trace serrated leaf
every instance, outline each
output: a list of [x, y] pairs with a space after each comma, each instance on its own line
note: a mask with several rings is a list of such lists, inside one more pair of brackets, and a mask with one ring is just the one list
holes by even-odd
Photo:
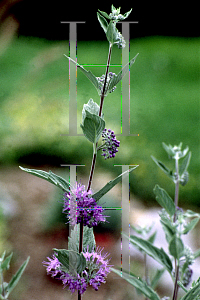
[[180, 300], [195, 300], [198, 295], [199, 297], [200, 293], [200, 283], [199, 283], [196, 285], [187, 292]]
[[18, 283], [27, 265], [29, 261], [30, 257], [27, 258], [27, 259], [21, 266], [18, 270], [15, 275], [14, 274], [11, 280], [8, 284], [6, 290], [7, 294], [7, 298], [8, 296], [12, 291]]
[[172, 171], [165, 166], [162, 162], [157, 160], [155, 157], [151, 156], [151, 157], [154, 161], [159, 167], [167, 176], [173, 180], [174, 180], [174, 176]]
[[172, 199], [165, 190], [159, 187], [159, 185], [156, 185], [153, 190], [156, 196], [156, 199], [159, 204], [165, 209], [170, 216], [173, 216], [175, 213], [175, 205]]
[[130, 60], [131, 61], [127, 63], [117, 75], [118, 76], [114, 76], [110, 81], [108, 85], [107, 92], [111, 91], [122, 79], [124, 76], [129, 70], [135, 61], [137, 57], [140, 54], [138, 53], [135, 57]]
[[107, 33], [108, 23], [106, 19], [101, 15], [97, 12], [97, 17], [101, 26], [103, 29], [105, 33]]
[[96, 249], [96, 244], [94, 234], [93, 227], [91, 228], [87, 227], [89, 226], [84, 226], [83, 233], [83, 249], [87, 250], [87, 246], [88, 247], [88, 251], [91, 252], [95, 249]]
[[199, 221], [199, 217], [192, 219], [188, 224], [184, 226], [184, 229], [183, 234], [186, 234], [193, 229], [194, 229], [194, 228], [197, 224]]
[[79, 238], [80, 224], [76, 224], [72, 230], [71, 229], [70, 236], [68, 236], [68, 250], [74, 250], [72, 251], [78, 252], [79, 250]]
[[95, 114], [91, 114], [88, 110], [85, 109], [86, 116], [85, 117], [83, 124], [80, 124], [81, 127], [85, 136], [90, 142], [95, 143], [100, 139], [103, 129], [104, 131], [105, 125], [105, 121], [100, 117]]
[[85, 269], [86, 265], [86, 260], [82, 253], [79, 253], [72, 250], [60, 249], [53, 248], [55, 249], [52, 249], [56, 252], [55, 255], [58, 259], [62, 266], [63, 271], [72, 273], [72, 274], [76, 275], [77, 273], [79, 274]]
[[79, 71], [80, 69], [83, 73], [91, 82], [95, 87], [97, 90], [98, 92], [99, 85], [98, 81], [96, 77], [91, 71], [87, 71], [84, 67], [80, 65], [71, 58], [66, 55], [63, 55], [66, 57], [79, 68]]
[[124, 279], [132, 285], [137, 289], [150, 300], [160, 300], [159, 296], [158, 295], [151, 287], [147, 285], [147, 283], [137, 276], [132, 273], [128, 274], [130, 273], [124, 271], [118, 270], [114, 268], [111, 268], [112, 271]]
[[[169, 257], [161, 247], [160, 249], [156, 247], [149, 242], [138, 237], [131, 235], [130, 238], [130, 242], [134, 245], [141, 248], [144, 252], [153, 258], [168, 270], [169, 273], [171, 274], [173, 268], [172, 265], [171, 261]], [[126, 234], [125, 236], [127, 237]]]
[[40, 170], [24, 168], [20, 166], [19, 167], [20, 169], [26, 172], [43, 179], [46, 180], [51, 183], [62, 189], [63, 191], [68, 192], [69, 192], [70, 183], [66, 180], [60, 176], [57, 175], [52, 172], [51, 171], [47, 172]]
[[7, 257], [6, 258], [1, 264], [2, 265], [0, 265], [2, 270], [8, 270], [10, 266], [10, 263], [13, 253], [12, 253]]
[[183, 160], [182, 163], [179, 167], [179, 175], [181, 176], [186, 172], [190, 162], [191, 156], [191, 150]]
[[183, 255], [184, 247], [183, 243], [181, 239], [175, 235], [174, 235], [171, 240], [169, 244], [169, 251], [172, 256], [176, 259], [178, 259]]
[[130, 173], [139, 166], [137, 165], [135, 166], [129, 170], [124, 172], [117, 177], [113, 180], [109, 181], [102, 189], [92, 195], [92, 199], [93, 197], [97, 202], [101, 198], [108, 192], [118, 183], [121, 181], [122, 176], [126, 176]]

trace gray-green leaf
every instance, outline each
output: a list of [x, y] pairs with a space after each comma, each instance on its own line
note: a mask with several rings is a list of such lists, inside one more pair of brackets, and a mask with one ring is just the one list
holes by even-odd
[[109, 181], [103, 188], [94, 194], [92, 195], [92, 199], [93, 198], [97, 201], [101, 198], [108, 192], [118, 183], [121, 181], [122, 176], [126, 176], [130, 173], [139, 166], [137, 165], [134, 166], [134, 167], [129, 170], [124, 172], [124, 173], [121, 174], [113, 180]]
[[108, 23], [106, 19], [101, 15], [97, 12], [97, 17], [101, 26], [103, 29], [105, 33], [107, 33]]
[[110, 80], [108, 87], [107, 92], [111, 91], [114, 87], [115, 86], [121, 81], [124, 76], [129, 70], [130, 67], [132, 66], [136, 59], [139, 54], [139, 52], [135, 57], [130, 60], [131, 61], [127, 63], [117, 75], [112, 78], [112, 80]]
[[196, 226], [199, 221], [199, 217], [192, 219], [188, 224], [184, 226], [184, 229], [183, 234], [186, 234], [190, 231]]
[[6, 257], [6, 259], [2, 262], [0, 266], [2, 270], [8, 270], [10, 266], [10, 262], [13, 254], [12, 252], [10, 255]]
[[61, 249], [57, 249], [56, 248], [52, 249], [57, 252], [56, 253], [55, 256], [57, 257], [59, 261], [62, 265], [63, 270], [66, 272], [70, 272], [74, 274], [79, 274], [85, 269], [86, 265], [86, 260], [82, 253], [79, 253], [72, 250]]
[[172, 256], [176, 259], [178, 259], [183, 255], [184, 247], [183, 243], [181, 239], [175, 235], [174, 235], [171, 240], [169, 244], [169, 251]]
[[151, 287], [147, 285], [147, 283], [137, 276], [136, 276], [132, 273], [128, 274], [130, 273], [123, 271], [112, 268], [111, 269], [112, 271], [124, 279], [132, 285], [137, 289], [150, 300], [160, 300], [159, 296], [158, 295]]
[[88, 247], [88, 251], [91, 252], [96, 249], [96, 244], [94, 234], [93, 227], [91, 228], [87, 227], [89, 226], [84, 226], [83, 233], [83, 249], [87, 250], [87, 246]]
[[40, 170], [24, 168], [20, 166], [19, 167], [20, 169], [26, 172], [31, 174], [48, 181], [49, 182], [55, 185], [60, 188], [64, 191], [69, 192], [70, 183], [68, 181], [61, 177], [57, 175], [52, 172], [51, 171], [47, 172]]
[[[131, 235], [130, 238], [130, 242], [134, 245], [141, 248], [144, 252], [153, 258], [163, 266], [167, 269], [167, 271], [171, 274], [173, 268], [172, 265], [171, 261], [169, 257], [162, 248], [160, 249], [156, 247], [149, 242], [138, 237]], [[127, 238], [129, 237], [124, 234]]]
[[166, 175], [173, 180], [174, 180], [174, 176], [172, 171], [165, 166], [162, 162], [157, 160], [155, 157], [151, 156], [151, 157], [154, 161]]
[[170, 216], [173, 216], [175, 213], [175, 205], [172, 199], [165, 190], [161, 188], [160, 188], [157, 184], [153, 190], [156, 196], [156, 199], [159, 204], [167, 211]]
[[8, 296], [12, 291], [18, 283], [27, 265], [29, 261], [30, 257], [27, 258], [27, 259], [21, 266], [18, 270], [15, 275], [14, 274], [11, 280], [8, 284], [6, 289], [7, 293], [7, 298]]
[[108, 26], [106, 34], [107, 39], [112, 45], [118, 41], [118, 39], [119, 33], [117, 28], [116, 27], [116, 23], [115, 23], [111, 21]]
[[72, 59], [66, 55], [63, 55], [66, 57], [80, 69], [78, 70], [81, 70], [86, 77], [90, 80], [97, 90], [98, 90], [99, 85], [98, 82], [97, 78], [96, 77], [91, 71], [87, 71], [84, 67], [80, 65]]
[[199, 297], [200, 293], [200, 281], [199, 283], [189, 290], [180, 300], [195, 300], [198, 295]]
[[86, 115], [82, 125], [81, 123], [80, 125], [81, 127], [85, 136], [90, 142], [95, 143], [98, 141], [101, 136], [102, 132], [105, 127], [105, 122], [102, 117], [97, 116], [96, 114], [92, 114], [87, 110], [85, 108], [85, 113]]
[[181, 165], [179, 167], [179, 175], [181, 176], [186, 172], [190, 162], [191, 156], [191, 151], [190, 151], [183, 160]]

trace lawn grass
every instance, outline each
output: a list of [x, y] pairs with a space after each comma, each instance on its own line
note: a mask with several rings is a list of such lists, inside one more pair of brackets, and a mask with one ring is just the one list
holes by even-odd
[[[183, 147], [189, 146], [192, 153], [191, 164], [189, 168], [190, 180], [186, 187], [181, 188], [180, 193], [182, 204], [187, 203], [200, 205], [200, 189], [199, 185], [200, 177], [199, 167], [200, 163], [200, 144], [199, 140], [200, 128], [199, 122], [200, 112], [200, 79], [199, 75], [200, 65], [199, 53], [200, 39], [191, 39], [164, 37], [149, 37], [130, 41], [130, 59], [140, 53], [131, 69], [130, 78], [130, 132], [140, 136], [121, 136], [117, 138], [121, 141], [120, 150], [115, 160], [105, 161], [99, 157], [97, 167], [108, 169], [116, 175], [120, 173], [119, 168], [115, 168], [113, 164], [137, 164], [141, 165], [130, 176], [131, 190], [140, 197], [147, 202], [154, 199], [152, 189], [156, 183], [167, 189], [171, 195], [174, 191], [174, 185], [161, 172], [150, 158], [152, 155], [168, 164], [168, 159], [161, 145], [162, 142], [173, 144], [183, 143]], [[77, 137], [60, 136], [69, 132], [69, 72], [68, 61], [62, 54], [69, 54], [68, 41], [47, 41], [42, 39], [19, 37], [13, 41], [11, 45], [0, 57], [1, 72], [0, 85], [0, 117], [2, 121], [0, 125], [1, 144], [0, 149], [0, 164], [11, 163], [43, 164], [47, 163], [56, 164], [65, 163], [86, 164], [85, 173], [89, 173], [92, 150], [92, 145], [81, 136]], [[78, 41], [77, 56], [79, 64], [107, 64], [108, 43], [97, 41]], [[121, 88], [119, 83], [115, 92], [107, 96], [105, 100], [104, 113], [107, 128], [111, 127], [119, 135], [121, 131]], [[82, 107], [90, 98], [99, 103], [99, 97], [93, 86], [82, 73], [78, 71], [77, 84], [77, 107], [78, 133], [81, 133], [80, 125]], [[101, 76], [105, 71], [105, 66], [84, 66], [97, 76]], [[113, 51], [111, 64], [121, 64], [121, 51], [116, 47]], [[112, 66], [111, 70], [116, 73], [120, 72], [120, 67]]]

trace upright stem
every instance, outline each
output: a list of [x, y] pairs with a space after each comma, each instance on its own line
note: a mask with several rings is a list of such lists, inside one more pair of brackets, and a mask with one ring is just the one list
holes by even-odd
[[[109, 45], [109, 50], [107, 64], [104, 84], [101, 96], [100, 103], [99, 116], [101, 116], [102, 112], [104, 99], [105, 97], [106, 89], [106, 85], [109, 69], [111, 57], [112, 48], [112, 44]], [[93, 177], [96, 161], [96, 153], [93, 153], [93, 157], [92, 161], [90, 174], [88, 183], [87, 192], [90, 190], [91, 185]], [[79, 253], [83, 252], [82, 251], [83, 235], [83, 219], [80, 224], [79, 242]], [[78, 300], [82, 300], [80, 299], [82, 298], [80, 292], [78, 292]], [[96, 143], [96, 147], [97, 149], [97, 144], [99, 143]]]
[[[103, 104], [105, 96], [106, 90], [106, 85], [109, 69], [111, 57], [112, 48], [112, 44], [109, 45], [109, 50], [107, 64], [105, 76], [105, 79], [103, 88], [101, 96], [100, 103], [99, 116], [103, 115], [102, 114]], [[91, 167], [90, 175], [89, 178], [87, 191], [89, 191], [91, 186], [92, 181], [95, 167], [96, 161], [96, 153], [94, 153], [93, 156]], [[97, 147], [97, 142], [96, 144], [96, 149]]]
[[[178, 155], [175, 159], [175, 170], [176, 174], [175, 189], [175, 197], [174, 199], [175, 207], [177, 210], [178, 205], [179, 189], [179, 167], [178, 163], [179, 159]], [[173, 296], [172, 300], [177, 300], [178, 295], [178, 291], [179, 285], [178, 287], [179, 271], [179, 263], [176, 258], [175, 261], [175, 280], [174, 287]], [[176, 220], [176, 213], [175, 211], [174, 218], [174, 223]]]

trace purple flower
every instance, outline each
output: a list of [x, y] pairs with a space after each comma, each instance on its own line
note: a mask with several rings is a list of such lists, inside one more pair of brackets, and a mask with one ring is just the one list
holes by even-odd
[[101, 213], [105, 210], [100, 206], [98, 206], [94, 198], [91, 197], [92, 192], [90, 190], [87, 192], [84, 185], [78, 184], [76, 182], [76, 188], [72, 188], [70, 192], [71, 193], [65, 193], [64, 196], [64, 205], [63, 212], [68, 214], [71, 224], [72, 225], [79, 224], [77, 223], [81, 223], [82, 219], [83, 221], [84, 226], [88, 226], [90, 228], [94, 226], [98, 225], [99, 222], [105, 222], [106, 220], [106, 216], [105, 216]]
[[73, 293], [79, 291], [82, 295], [86, 290], [88, 285], [90, 285], [97, 291], [101, 283], [106, 283], [105, 279], [110, 271], [111, 265], [107, 264], [109, 263], [108, 257], [108, 253], [102, 254], [103, 247], [102, 249], [97, 247], [96, 251], [88, 252], [89, 246], [82, 252], [86, 260], [86, 268], [79, 274], [73, 275], [75, 274], [70, 274], [62, 270], [62, 265], [55, 256], [53, 253], [53, 259], [47, 257], [49, 261], [47, 262], [44, 261], [43, 264], [46, 267], [47, 273], [52, 275], [50, 276], [55, 277], [63, 282], [64, 288], [68, 286], [68, 289]]
[[105, 128], [102, 133], [102, 139], [104, 143], [101, 147], [103, 151], [102, 156], [104, 156], [105, 159], [115, 157], [115, 155], [118, 151], [118, 149], [117, 149], [120, 145], [120, 141], [117, 140], [115, 135], [113, 130], [112, 132], [111, 129], [108, 129], [108, 130]]

